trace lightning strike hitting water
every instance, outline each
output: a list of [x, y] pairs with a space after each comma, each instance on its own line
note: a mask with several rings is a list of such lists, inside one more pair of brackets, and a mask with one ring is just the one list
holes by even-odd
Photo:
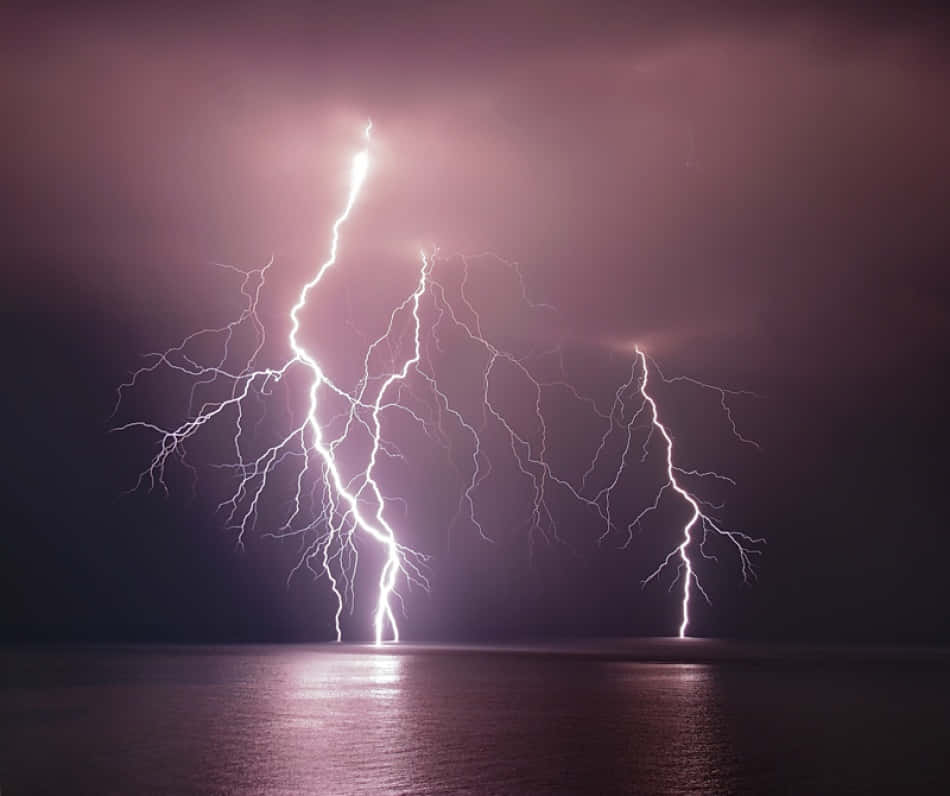
[[[310, 294], [337, 260], [341, 229], [357, 201], [369, 168], [369, 152], [365, 148], [353, 157], [346, 206], [333, 224], [329, 255], [309, 282], [305, 284], [290, 312], [291, 329], [287, 341], [294, 357], [278, 368], [250, 369], [264, 344], [264, 333], [255, 311], [268, 266], [257, 272], [258, 284], [252, 296], [245, 290], [255, 272], [246, 273], [242, 291], [250, 303], [239, 320], [221, 329], [201, 330], [168, 352], [159, 355], [155, 363], [140, 370], [119, 390], [133, 386], [140, 375], [163, 364], [200, 379], [196, 384], [208, 384], [220, 377], [232, 383], [231, 397], [217, 403], [204, 404], [198, 413], [173, 431], [146, 423], [135, 422], [119, 426], [119, 430], [141, 425], [161, 433], [160, 449], [145, 474], [153, 487], [158, 482], [164, 486], [164, 468], [171, 452], [184, 457], [183, 442], [228, 408], [237, 411], [234, 443], [240, 480], [233, 497], [221, 505], [230, 505], [229, 522], [237, 518], [239, 504], [250, 495], [247, 507], [237, 523], [238, 545], [243, 545], [244, 535], [256, 519], [259, 501], [268, 484], [268, 478], [293, 443], [298, 440], [304, 463], [298, 472], [293, 512], [281, 529], [288, 533], [300, 513], [304, 476], [310, 471], [312, 454], [317, 453], [324, 478], [331, 489], [319, 520], [327, 520], [328, 532], [308, 548], [298, 565], [308, 565], [321, 546], [324, 569], [339, 604], [334, 623], [338, 641], [341, 637], [340, 618], [344, 598], [330, 567], [330, 547], [347, 522], [382, 545], [386, 556], [381, 575], [374, 624], [376, 644], [382, 643], [388, 626], [393, 640], [398, 641], [399, 633], [391, 602], [397, 576], [403, 571], [423, 587], [429, 586], [417, 562], [424, 562], [425, 557], [400, 545], [384, 515], [385, 501], [373, 473], [381, 443], [380, 415], [387, 390], [394, 382], [405, 377], [410, 366], [418, 360], [418, 301], [425, 289], [425, 277], [428, 266], [424, 254], [419, 287], [413, 294], [413, 317], [415, 322], [416, 352], [399, 372], [391, 374], [382, 385], [372, 406], [373, 423], [372, 450], [359, 490], [344, 480], [334, 454], [340, 438], [327, 442], [325, 429], [318, 416], [321, 387], [349, 399], [351, 420], [359, 403], [329, 380], [318, 362], [299, 339], [300, 315]], [[281, 381], [298, 364], [310, 371], [309, 403], [305, 421], [251, 462], [244, 460], [241, 444], [244, 403], [256, 383], [264, 395], [269, 383]], [[252, 317], [259, 334], [257, 345], [246, 367], [236, 375], [224, 369], [235, 326]], [[181, 352], [198, 336], [226, 331], [224, 352], [217, 365], [207, 368], [196, 364]], [[368, 486], [377, 504], [371, 517], [360, 503], [361, 494]], [[184, 366], [170, 359], [173, 353], [182, 353]], [[365, 136], [368, 141], [372, 125], [366, 125]], [[353, 551], [351, 530], [346, 542]]]
[[[705, 543], [707, 532], [712, 531], [730, 540], [735, 546], [739, 554], [743, 577], [747, 580], [755, 575], [750, 556], [757, 555], [761, 551], [745, 546], [763, 544], [765, 539], [756, 539], [736, 531], [724, 530], [707, 514], [703, 512], [697, 499], [680, 485], [676, 473], [688, 474], [676, 467], [673, 457], [673, 441], [666, 427], [661, 423], [656, 402], [647, 389], [649, 370], [645, 353], [637, 345], [635, 349], [642, 371], [639, 390], [650, 411], [652, 429], [659, 431], [664, 442], [665, 452], [665, 465], [667, 480], [662, 489], [671, 488], [683, 499], [690, 509], [690, 515], [682, 530], [683, 540], [643, 582], [645, 584], [652, 580], [678, 555], [680, 562], [677, 575], [683, 583], [682, 602], [682, 618], [678, 633], [680, 638], [684, 638], [689, 624], [689, 608], [690, 584], [694, 582], [697, 589], [708, 602], [708, 597], [695, 573], [689, 553], [693, 529], [699, 521], [704, 534], [700, 550]], [[736, 430], [731, 414], [727, 414], [734, 433], [744, 440]], [[714, 473], [704, 473], [711, 476], [723, 478]], [[691, 471], [699, 476], [704, 474]]]
[[[312, 293], [337, 264], [342, 230], [359, 198], [370, 168], [369, 139], [372, 125], [366, 125], [365, 146], [352, 158], [345, 206], [332, 225], [328, 255], [298, 295], [288, 315], [290, 358], [274, 368], [257, 366], [268, 342], [258, 306], [272, 261], [253, 271], [221, 266], [242, 275], [241, 292], [246, 304], [238, 318], [223, 326], [197, 331], [164, 352], [156, 353], [118, 389], [116, 412], [125, 392], [162, 367], [191, 381], [186, 420], [169, 428], [147, 421], [131, 421], [114, 429], [143, 428], [158, 435], [158, 450], [136, 484], [165, 489], [166, 464], [172, 455], [189, 468], [185, 445], [209, 424], [233, 421], [232, 461], [217, 466], [236, 475], [235, 491], [219, 505], [241, 548], [250, 529], [257, 527], [264, 497], [283, 478], [295, 485], [286, 515], [266, 537], [300, 539], [301, 553], [287, 583], [303, 568], [328, 581], [337, 606], [332, 620], [337, 641], [342, 639], [341, 617], [348, 604], [352, 613], [361, 539], [376, 545], [382, 554], [372, 626], [376, 643], [400, 638], [393, 601], [403, 605], [398, 583], [428, 589], [428, 556], [399, 542], [389, 505], [406, 501], [386, 496], [377, 471], [381, 459], [405, 464], [410, 457], [385, 435], [389, 416], [403, 416], [445, 450], [460, 479], [459, 505], [450, 527], [465, 521], [488, 543], [495, 539], [486, 529], [476, 500], [496, 471], [488, 452], [493, 439], [504, 440], [518, 474], [529, 487], [527, 530], [533, 551], [535, 538], [562, 543], [555, 517], [554, 495], [578, 504], [601, 524], [601, 543], [619, 529], [615, 516], [618, 494], [626, 489], [637, 430], [646, 429], [639, 461], [646, 461], [655, 432], [664, 442], [665, 478], [653, 501], [626, 525], [626, 548], [634, 532], [670, 490], [687, 505], [691, 514], [682, 529], [682, 541], [642, 583], [652, 582], [678, 557], [676, 580], [683, 583], [681, 638], [687, 634], [691, 585], [708, 600], [690, 557], [696, 529], [701, 529], [700, 557], [715, 560], [704, 548], [711, 533], [727, 539], [737, 550], [744, 580], [754, 579], [753, 559], [763, 541], [725, 528], [680, 481], [690, 477], [734, 481], [717, 473], [681, 469], [674, 461], [673, 440], [647, 387], [651, 361], [638, 346], [628, 377], [616, 391], [608, 412], [570, 383], [560, 345], [520, 358], [490, 341], [470, 289], [471, 267], [485, 261], [507, 272], [522, 303], [543, 314], [555, 308], [531, 301], [519, 266], [491, 252], [445, 258], [421, 251], [415, 288], [391, 313], [384, 332], [367, 345], [359, 379], [350, 390], [330, 378], [312, 346], [303, 340], [301, 316]], [[557, 470], [549, 448], [556, 431], [549, 428], [544, 406], [551, 400], [569, 400], [605, 426], [585, 472], [574, 479]], [[452, 399], [435, 362], [453, 337], [468, 345], [481, 388], [476, 412]], [[256, 404], [266, 408], [283, 384], [291, 422], [272, 444], [254, 445], [265, 411], [249, 426]], [[735, 438], [754, 445], [739, 433], [726, 398], [737, 393], [684, 377], [666, 379], [653, 362], [658, 378], [668, 383], [683, 381], [716, 392]], [[523, 384], [532, 401], [528, 420], [509, 411], [501, 394], [509, 383]], [[230, 365], [236, 338], [249, 330], [253, 340], [249, 357], [238, 368]], [[553, 378], [536, 378], [530, 364], [556, 355], [558, 368]], [[220, 355], [205, 366], [191, 350], [220, 339]], [[307, 407], [300, 419], [293, 420], [292, 398], [302, 377]], [[452, 285], [435, 277], [435, 268], [446, 269], [459, 262], [462, 276]], [[468, 449], [464, 467], [454, 458], [459, 433]], [[368, 440], [368, 451], [355, 455], [363, 464], [352, 468], [355, 442]], [[621, 453], [610, 465], [610, 447], [619, 434]], [[198, 394], [215, 388], [224, 393], [199, 403]], [[291, 467], [290, 477], [277, 471]]]

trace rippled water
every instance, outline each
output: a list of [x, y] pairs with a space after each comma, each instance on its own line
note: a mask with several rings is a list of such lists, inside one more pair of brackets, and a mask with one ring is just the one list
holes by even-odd
[[628, 642], [557, 649], [413, 648], [379, 652], [357, 647], [167, 647], [0, 650], [0, 790], [4, 796], [20, 793], [436, 794], [766, 792], [919, 792], [950, 784], [947, 743], [950, 718], [947, 654], [870, 651], [769, 650], [713, 643]]

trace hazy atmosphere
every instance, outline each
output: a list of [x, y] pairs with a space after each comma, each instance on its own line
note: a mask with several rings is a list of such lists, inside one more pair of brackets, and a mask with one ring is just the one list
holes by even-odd
[[[492, 251], [520, 263], [530, 297], [558, 308], [537, 325], [510, 299], [518, 285], [490, 275], [480, 288], [501, 335], [524, 347], [562, 343], [568, 369], [605, 402], [624, 378], [636, 343], [645, 347], [666, 372], [758, 393], [731, 403], [736, 423], [762, 450], [733, 440], [715, 397], [678, 386], [659, 397], [692, 465], [716, 468], [737, 481], [715, 492], [731, 525], [767, 539], [756, 583], [744, 584], [732, 557], [707, 570], [711, 606], [697, 602], [697, 635], [783, 640], [948, 641], [943, 453], [948, 443], [946, 371], [950, 349], [947, 196], [950, 162], [945, 22], [922, 8], [853, 12], [789, 6], [768, 15], [729, 5], [698, 12], [682, 4], [648, 4], [620, 15], [614, 4], [458, 4], [236, 5], [140, 10], [116, 4], [2, 11], [2, 147], [5, 289], [2, 492], [0, 631], [4, 640], [193, 641], [322, 641], [331, 638], [327, 584], [304, 575], [285, 585], [295, 548], [255, 536], [241, 553], [216, 511], [218, 474], [203, 469], [194, 497], [187, 478], [172, 478], [170, 495], [128, 491], [154, 451], [145, 434], [109, 434], [116, 388], [150, 351], [165, 349], [195, 329], [226, 322], [239, 306], [239, 283], [215, 262], [259, 269], [274, 256], [263, 310], [277, 325], [328, 246], [329, 228], [345, 196], [348, 163], [368, 118], [373, 120], [373, 168], [344, 242], [345, 257], [359, 272], [348, 299], [391, 308], [411, 293], [420, 245], [448, 253]], [[433, 556], [431, 593], [407, 592], [403, 634], [423, 641], [673, 633], [679, 606], [664, 582], [639, 585], [676, 541], [663, 516], [644, 528], [625, 551], [575, 511], [563, 519], [571, 545], [530, 545], [515, 523], [496, 525], [497, 544], [485, 545], [468, 529], [447, 530], [458, 485], [432, 453], [425, 474], [405, 485], [411, 544]], [[139, 392], [125, 408], [130, 416], [162, 417], [173, 399], [158, 385]], [[330, 352], [343, 353], [348, 330], [315, 322]], [[366, 625], [373, 597], [358, 597], [356, 617]], [[578, 458], [569, 440], [557, 453], [566, 465]], [[352, 637], [369, 634], [354, 619]]]

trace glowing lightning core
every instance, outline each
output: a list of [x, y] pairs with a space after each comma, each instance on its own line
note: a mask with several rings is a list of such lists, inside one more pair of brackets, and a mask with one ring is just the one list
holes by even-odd
[[691, 514], [683, 529], [683, 542], [676, 548], [685, 571], [683, 576], [682, 620], [679, 629], [679, 637], [684, 639], [689, 620], [688, 606], [689, 602], [689, 586], [694, 577], [692, 564], [687, 553], [687, 548], [692, 540], [691, 530], [702, 514], [700, 507], [694, 498], [677, 483], [673, 462], [673, 442], [665, 426], [660, 422], [656, 402], [647, 391], [648, 371], [646, 357], [637, 345], [635, 350], [643, 371], [640, 387], [640, 391], [645, 401], [649, 404], [653, 426], [661, 432], [666, 448], [666, 471], [669, 485], [687, 502], [691, 509]]
[[[349, 491], [341, 476], [331, 451], [324, 443], [323, 429], [317, 417], [319, 387], [326, 381], [322, 370], [315, 360], [297, 340], [300, 327], [299, 312], [305, 307], [309, 292], [320, 282], [324, 275], [336, 262], [341, 227], [347, 219], [356, 201], [367, 174], [369, 165], [369, 152], [364, 149], [354, 156], [351, 169], [349, 195], [344, 209], [333, 225], [330, 254], [311, 281], [304, 286], [290, 314], [292, 325], [288, 340], [296, 358], [312, 370], [313, 380], [309, 393], [310, 397], [308, 420], [313, 436], [313, 447], [322, 458], [337, 493], [347, 505], [356, 525], [386, 547], [387, 557], [379, 582], [379, 593], [374, 624], [376, 644], [381, 644], [384, 634], [384, 622], [388, 621], [395, 642], [399, 640], [398, 628], [390, 604], [390, 598], [399, 569], [399, 553], [394, 532], [383, 517], [384, 500], [377, 484], [373, 479], [372, 474], [379, 446], [379, 428], [378, 415], [380, 404], [387, 388], [398, 376], [391, 376], [380, 391], [374, 410], [376, 433], [373, 438], [373, 452], [366, 475], [378, 502], [376, 516], [377, 524], [370, 522], [361, 511], [356, 495]], [[369, 138], [371, 127], [369, 122], [364, 135]]]
[[[329, 256], [319, 269], [313, 279], [304, 286], [290, 314], [292, 325], [288, 340], [297, 360], [309, 367], [313, 376], [307, 420], [312, 433], [312, 447], [321, 457], [336, 493], [344, 501], [353, 520], [359, 528], [384, 546], [387, 555], [379, 579], [379, 591], [374, 620], [375, 643], [381, 645], [388, 624], [393, 641], [399, 642], [399, 630], [390, 601], [401, 567], [399, 546], [393, 529], [384, 517], [385, 499], [373, 475], [381, 444], [381, 430], [380, 414], [387, 391], [395, 382], [406, 378], [410, 367], [419, 361], [420, 353], [419, 331], [419, 301], [426, 288], [427, 261], [424, 252], [418, 286], [412, 295], [412, 315], [414, 323], [414, 352], [400, 371], [390, 374], [380, 388], [372, 410], [373, 429], [371, 454], [364, 478], [371, 489], [376, 502], [375, 523], [366, 517], [360, 506], [357, 492], [352, 492], [344, 481], [336, 464], [332, 448], [325, 443], [323, 429], [317, 415], [319, 388], [328, 381], [318, 363], [297, 339], [300, 326], [299, 313], [305, 307], [309, 293], [336, 262], [341, 228], [349, 216], [367, 175], [369, 164], [369, 153], [365, 148], [354, 156], [351, 169], [349, 195], [344, 209], [333, 225]], [[338, 611], [336, 623], [338, 640], [341, 634]], [[371, 121], [364, 130], [368, 141], [371, 130]], [[305, 455], [309, 455], [310, 448], [305, 446]]]

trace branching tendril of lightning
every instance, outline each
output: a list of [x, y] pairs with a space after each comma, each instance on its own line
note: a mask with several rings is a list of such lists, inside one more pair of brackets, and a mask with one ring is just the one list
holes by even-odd
[[[651, 375], [667, 383], [684, 382], [716, 393], [733, 435], [741, 442], [758, 447], [738, 431], [727, 399], [739, 393], [686, 377], [667, 378], [638, 345], [627, 378], [618, 388], [607, 410], [568, 381], [561, 347], [555, 345], [538, 356], [558, 356], [559, 377], [538, 379], [529, 366], [530, 357], [518, 357], [489, 340], [469, 288], [472, 265], [486, 258], [508, 269], [517, 283], [519, 299], [532, 310], [547, 311], [555, 308], [531, 301], [519, 266], [491, 252], [442, 258], [437, 251], [419, 253], [418, 277], [412, 293], [392, 311], [383, 334], [368, 344], [356, 386], [348, 389], [334, 381], [301, 334], [301, 314], [328, 272], [337, 265], [341, 234], [358, 201], [370, 167], [370, 123], [364, 130], [365, 146], [352, 157], [346, 203], [331, 227], [329, 252], [289, 309], [288, 359], [272, 367], [258, 365], [266, 345], [266, 330], [259, 313], [260, 298], [274, 260], [248, 272], [226, 264], [220, 267], [240, 274], [244, 307], [236, 319], [220, 327], [198, 330], [165, 351], [155, 353], [117, 389], [116, 413], [124, 396], [145, 376], [165, 369], [191, 381], [186, 419], [170, 427], [138, 419], [115, 426], [115, 430], [144, 429], [157, 437], [157, 449], [135, 487], [167, 490], [165, 475], [170, 458], [193, 470], [185, 446], [208, 425], [233, 422], [232, 461], [217, 466], [235, 475], [235, 489], [219, 506], [242, 548], [247, 534], [257, 527], [263, 498], [289, 481], [292, 486], [286, 517], [264, 535], [301, 539], [301, 553], [287, 581], [304, 569], [327, 580], [336, 604], [333, 621], [337, 641], [342, 640], [341, 617], [347, 606], [352, 610], [361, 539], [376, 545], [382, 553], [372, 625], [376, 644], [400, 638], [394, 605], [401, 604], [400, 586], [428, 588], [429, 556], [400, 542], [391, 507], [404, 499], [385, 495], [378, 473], [380, 459], [406, 460], [408, 455], [386, 436], [387, 417], [398, 414], [408, 419], [439, 444], [451, 449], [451, 433], [468, 439], [468, 470], [457, 468], [463, 481], [454, 523], [465, 521], [487, 542], [493, 541], [479, 511], [477, 498], [494, 472], [484, 439], [489, 430], [506, 440], [514, 464], [529, 489], [528, 531], [530, 540], [561, 541], [551, 496], [566, 497], [590, 513], [600, 526], [601, 543], [620, 530], [628, 547], [635, 529], [672, 493], [689, 512], [678, 543], [642, 582], [645, 586], [670, 568], [682, 586], [680, 638], [689, 628], [689, 599], [693, 588], [708, 601], [692, 559], [716, 559], [705, 547], [711, 536], [722, 537], [735, 550], [744, 580], [752, 580], [763, 540], [725, 527], [711, 512], [716, 510], [683, 485], [691, 479], [735, 483], [727, 475], [679, 466], [671, 437], [649, 385]], [[574, 480], [554, 469], [549, 452], [550, 433], [543, 406], [550, 395], [560, 393], [575, 402], [604, 427], [584, 474]], [[441, 386], [430, 352], [441, 352], [448, 333], [460, 337], [481, 354], [479, 411], [456, 405]], [[665, 476], [652, 501], [626, 525], [618, 525], [616, 503], [634, 457], [646, 461], [657, 438], [662, 449]], [[252, 401], [266, 405], [280, 386], [302, 381], [306, 384], [306, 412], [296, 421], [288, 404], [289, 423], [272, 445], [254, 446]], [[496, 388], [508, 373], [525, 384], [531, 397], [534, 431], [528, 432], [506, 410]], [[360, 434], [370, 442], [354, 475], [345, 474], [340, 449]], [[238, 334], [250, 330], [254, 342], [242, 367], [230, 365]], [[461, 263], [461, 279], [453, 292], [437, 278], [436, 268]], [[221, 354], [204, 363], [193, 351], [216, 343]], [[225, 389], [216, 400], [198, 400], [209, 385]], [[616, 439], [622, 444], [619, 458], [610, 453]], [[388, 367], [379, 373], [379, 361], [388, 358]]]

